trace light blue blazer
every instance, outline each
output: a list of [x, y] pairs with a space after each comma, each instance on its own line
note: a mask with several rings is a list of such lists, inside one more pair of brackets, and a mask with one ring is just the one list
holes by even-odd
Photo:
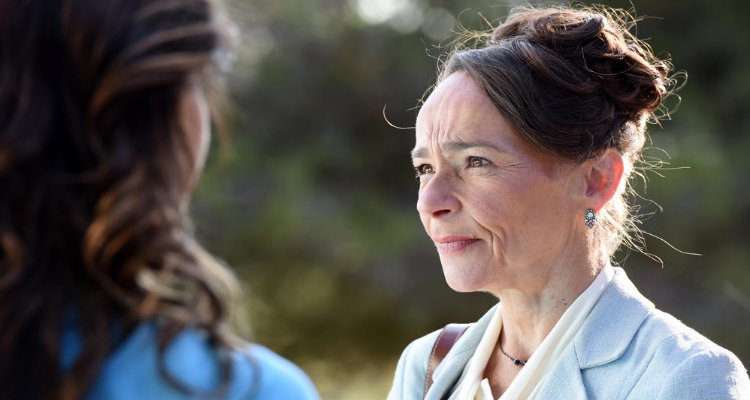
[[[656, 309], [653, 304], [640, 294], [621, 268], [615, 268], [615, 278], [604, 292], [581, 329], [541, 387], [540, 399], [622, 399], [637, 400], [750, 399], [750, 379], [745, 368], [735, 355], [692, 330], [670, 315]], [[494, 311], [494, 307], [463, 334], [433, 374], [434, 383], [427, 393], [426, 400], [445, 399], [451, 394], [469, 359], [473, 355]], [[404, 350], [397, 367], [388, 400], [422, 400], [428, 359], [439, 330], [413, 342]]]

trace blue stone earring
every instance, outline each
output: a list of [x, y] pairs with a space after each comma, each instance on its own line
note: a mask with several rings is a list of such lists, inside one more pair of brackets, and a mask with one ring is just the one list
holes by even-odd
[[584, 220], [586, 225], [591, 229], [595, 226], [597, 220], [595, 211], [592, 209], [587, 209], [584, 214]]

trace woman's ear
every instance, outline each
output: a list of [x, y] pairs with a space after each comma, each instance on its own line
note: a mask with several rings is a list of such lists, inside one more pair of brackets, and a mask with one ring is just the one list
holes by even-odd
[[622, 156], [618, 150], [609, 148], [605, 151], [603, 155], [592, 161], [586, 175], [586, 207], [591, 208], [598, 213], [604, 206], [617, 192], [623, 179], [624, 169], [624, 161]]

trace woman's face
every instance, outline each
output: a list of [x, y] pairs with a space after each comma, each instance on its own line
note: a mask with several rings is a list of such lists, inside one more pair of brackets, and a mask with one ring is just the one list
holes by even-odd
[[585, 208], [582, 197], [575, 194], [585, 192], [585, 180], [577, 167], [560, 162], [540, 153], [522, 139], [485, 94], [465, 72], [457, 72], [445, 79], [427, 99], [418, 116], [416, 126], [416, 144], [412, 154], [420, 183], [417, 207], [426, 232], [436, 245], [448, 284], [456, 291], [488, 291], [496, 294], [505, 289], [541, 290], [545, 279], [537, 279], [549, 270], [548, 266], [574, 249], [574, 231], [583, 226], [582, 218]]

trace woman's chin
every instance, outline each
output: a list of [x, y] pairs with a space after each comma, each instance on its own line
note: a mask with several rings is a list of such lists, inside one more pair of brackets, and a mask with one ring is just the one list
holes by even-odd
[[481, 271], [467, 270], [444, 264], [443, 267], [444, 276], [449, 287], [455, 291], [464, 293], [473, 292], [485, 291], [487, 286], [487, 282], [485, 274]]

